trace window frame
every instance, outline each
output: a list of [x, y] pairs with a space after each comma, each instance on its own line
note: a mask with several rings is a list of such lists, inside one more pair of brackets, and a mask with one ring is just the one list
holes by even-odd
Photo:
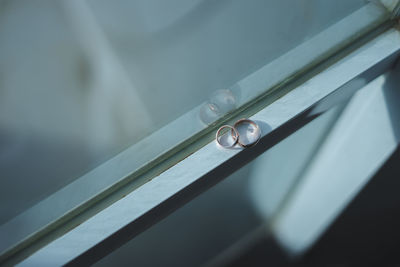
[[[217, 121], [192, 140], [186, 140], [176, 147], [154, 160], [140, 165], [119, 169], [117, 182], [112, 185], [105, 181], [101, 181], [102, 189], [95, 188], [90, 196], [85, 191], [74, 197], [74, 203], [67, 210], [56, 205], [79, 188], [89, 188], [93, 184], [93, 177], [98, 178], [100, 173], [115, 167], [122, 162], [131, 162], [131, 153], [137, 153], [137, 149], [124, 152], [94, 171], [91, 179], [79, 179], [82, 184], [74, 184], [70, 191], [58, 192], [41, 203], [22, 214], [18, 219], [29, 221], [32, 215], [48, 213], [51, 207], [52, 214], [43, 221], [37, 222], [33, 221], [28, 231], [5, 244], [0, 257], [0, 262], [16, 263], [28, 256], [21, 264], [33, 263], [37, 257], [50, 257], [57, 247], [72, 247], [70, 252], [63, 251], [63, 256], [58, 259], [60, 264], [93, 262], [95, 258], [103, 255], [164, 217], [174, 210], [250, 161], [278, 142], [286, 137], [342, 99], [349, 96], [359, 88], [356, 80], [360, 78], [371, 80], [390, 67], [398, 56], [400, 47], [397, 43], [398, 32], [393, 28], [394, 20], [380, 24], [342, 46], [339, 54], [335, 49], [331, 54], [315, 57], [302, 70], [281, 83], [272, 90], [248, 103], [245, 106]], [[214, 130], [223, 123], [231, 123], [239, 116], [245, 116], [255, 120], [267, 122], [272, 129], [264, 128], [262, 140], [255, 148], [243, 150], [216, 150], [213, 140]], [[91, 238], [91, 229], [96, 229], [96, 225], [107, 225], [107, 229]], [[6, 224], [0, 231], [9, 232], [19, 226], [12, 219], [10, 224]], [[73, 236], [86, 240], [80, 246], [72, 248]], [[136, 211], [128, 214], [124, 209], [132, 205], [135, 202]], [[324, 84], [324, 80], [333, 81], [324, 90], [320, 90]], [[158, 136], [172, 129], [171, 124], [169, 129], [162, 129]], [[110, 178], [109, 172], [99, 176]], [[368, 62], [359, 62], [360, 57], [365, 58]], [[144, 144], [152, 143], [150, 137]], [[118, 218], [111, 221], [104, 218]], [[258, 75], [265, 76], [264, 70]], [[282, 64], [282, 60], [274, 64]]]
[[236, 150], [219, 149], [213, 141], [209, 143], [188, 157], [93, 216], [64, 235], [45, 246], [22, 262], [20, 266], [28, 266], [44, 258], [49, 259], [54, 265], [75, 264], [88, 264], [93, 263], [119, 246], [166, 216], [176, 209], [264, 152], [269, 148], [313, 119], [360, 88], [359, 80], [371, 81], [385, 71], [391, 68], [400, 55], [400, 34], [396, 29], [392, 28], [362, 46], [317, 75], [250, 117], [252, 120], [268, 123], [272, 130], [262, 127], [262, 137], [259, 144], [252, 149]]

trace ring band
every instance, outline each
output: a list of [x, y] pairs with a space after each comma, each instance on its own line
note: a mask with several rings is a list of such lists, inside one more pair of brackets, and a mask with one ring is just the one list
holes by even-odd
[[[248, 123], [246, 124], [251, 124], [255, 129], [255, 133], [253, 133], [257, 135], [257, 137], [254, 141], [247, 144], [242, 143], [240, 140], [240, 138], [238, 138], [238, 144], [242, 147], [246, 148], [251, 147], [257, 144], [259, 141], [261, 137], [261, 131], [257, 123], [249, 119], [247, 119], [243, 118], [235, 122], [235, 123], [233, 127], [237, 132], [237, 129], [238, 125]], [[231, 131], [232, 136], [233, 138], [233, 131]]]
[[[236, 128], [233, 127], [229, 125], [225, 125], [221, 127], [220, 127], [217, 132], [216, 135], [216, 140], [218, 144], [222, 147], [227, 148], [233, 147], [238, 143], [239, 139], [239, 134]], [[223, 129], [224, 129], [227, 128], [231, 129], [231, 135], [234, 141], [232, 142], [234, 143], [228, 146], [227, 145], [223, 145], [220, 141], [220, 134]]]

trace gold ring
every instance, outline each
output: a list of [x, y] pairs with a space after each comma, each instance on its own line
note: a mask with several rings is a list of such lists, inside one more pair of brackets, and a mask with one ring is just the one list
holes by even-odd
[[[235, 123], [233, 127], [238, 133], [237, 128], [240, 124], [249, 124], [253, 126], [255, 130], [253, 134], [257, 136], [256, 137], [254, 141], [247, 144], [242, 143], [240, 140], [240, 138], [238, 138], [238, 143], [240, 146], [245, 148], [254, 146], [255, 145], [258, 143], [261, 137], [261, 130], [256, 122], [252, 121], [253, 120], [243, 118], [235, 122]], [[233, 133], [231, 130], [231, 132], [233, 138]]]

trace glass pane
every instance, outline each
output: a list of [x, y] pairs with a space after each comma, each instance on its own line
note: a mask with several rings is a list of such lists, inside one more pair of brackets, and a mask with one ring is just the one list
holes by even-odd
[[[281, 209], [291, 192], [296, 187], [303, 171], [308, 165], [324, 140], [343, 109], [344, 105], [340, 105], [325, 113], [265, 152], [250, 163], [240, 169], [215, 186], [205, 192], [146, 231], [137, 236], [98, 262], [94, 266], [116, 266], [120, 265], [147, 266], [225, 266], [226, 261], [236, 257], [259, 242], [270, 238], [269, 225], [273, 222], [276, 215]], [[269, 255], [283, 249], [276, 245], [262, 248], [262, 253]], [[278, 267], [282, 265], [274, 265], [274, 256], [266, 262]]]
[[[161, 221], [140, 234], [95, 264], [99, 266], [129, 265], [140, 266], [313, 266], [326, 266], [336, 261], [355, 267], [360, 261], [367, 265], [371, 262], [396, 262], [398, 243], [392, 239], [400, 234], [398, 228], [400, 199], [398, 191], [400, 167], [398, 163], [400, 154], [400, 108], [398, 104], [400, 97], [400, 63], [395, 68], [383, 73], [371, 81], [364, 81], [364, 85], [353, 95], [343, 99], [327, 111], [296, 131], [238, 170]], [[220, 172], [215, 172], [214, 177], [207, 178], [218, 180]]]
[[[42, 220], [44, 225], [123, 178], [166, 151], [202, 130], [218, 118], [256, 97], [313, 61], [324, 56], [327, 51], [385, 18], [385, 11], [374, 4], [366, 4], [365, 0], [315, 1], [276, 0], [272, 1], [145, 0], [131, 1], [9, 1], [0, 1], [0, 167], [1, 171], [0, 194], [1, 207], [0, 224], [4, 224], [22, 212], [83, 175], [84, 180], [92, 186], [68, 195], [68, 201], [61, 199], [59, 208], [43, 212], [51, 217]], [[95, 168], [121, 152], [129, 155], [129, 160], [119, 161], [118, 156], [110, 161], [107, 171]]]

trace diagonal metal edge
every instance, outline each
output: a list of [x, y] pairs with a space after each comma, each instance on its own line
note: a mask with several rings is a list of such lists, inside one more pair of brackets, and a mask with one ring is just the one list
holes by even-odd
[[[353, 55], [324, 72], [314, 77], [308, 82], [298, 87], [280, 99], [258, 112], [252, 119], [266, 121], [272, 126], [273, 132], [266, 132], [259, 145], [249, 150], [224, 152], [220, 153], [215, 150], [215, 143], [210, 143], [189, 158], [128, 195], [108, 208], [97, 214], [82, 225], [42, 249], [23, 262], [24, 266], [47, 259], [56, 252], [62, 250], [64, 254], [64, 259], [51, 258], [60, 265], [69, 262], [72, 266], [92, 263], [118, 247], [168, 214], [194, 197], [256, 157], [294, 131], [312, 118], [307, 107], [312, 108], [316, 102], [327, 98], [332, 99], [333, 92], [339, 91], [357, 90], [359, 83], [353, 83], [353, 87], [348, 86], [352, 81], [363, 80], [369, 81], [384, 71], [393, 67], [394, 61], [399, 55], [399, 36], [397, 31], [391, 30], [377, 42], [373, 42], [369, 49], [360, 49], [358, 54]], [[64, 249], [77, 242], [85, 242], [84, 247], [77, 250], [73, 248], [67, 253]], [[332, 83], [325, 84], [331, 77], [335, 77], [340, 81]], [[288, 103], [298, 107], [293, 109], [286, 109]], [[109, 222], [111, 218], [117, 218], [113, 222]], [[154, 195], [154, 188], [159, 194]], [[311, 91], [315, 93], [309, 98]]]
[[400, 18], [400, 0], [395, 7], [392, 13], [392, 17], [397, 19]]
[[[359, 36], [351, 41], [355, 43], [347, 43], [343, 46], [335, 48], [327, 52], [326, 58], [323, 59], [319, 58], [317, 62], [313, 62], [281, 83], [275, 86], [271, 90], [257, 98], [247, 103], [237, 110], [228, 114], [214, 123], [208, 128], [171, 150], [137, 172], [130, 175], [120, 183], [109, 189], [65, 216], [47, 226], [4, 254], [0, 256], [0, 263], [10, 257], [17, 256], [19, 261], [58, 237], [72, 229], [84, 221], [97, 212], [105, 208], [154, 177], [175, 165], [191, 154], [211, 141], [214, 137], [213, 132], [222, 124], [232, 122], [236, 117], [250, 116], [270, 104], [313, 76], [325, 69], [357, 48], [393, 25], [393, 23], [386, 22], [375, 26], [367, 35]], [[336, 53], [338, 49], [345, 49], [337, 54]], [[170, 158], [173, 154], [175, 158]]]

